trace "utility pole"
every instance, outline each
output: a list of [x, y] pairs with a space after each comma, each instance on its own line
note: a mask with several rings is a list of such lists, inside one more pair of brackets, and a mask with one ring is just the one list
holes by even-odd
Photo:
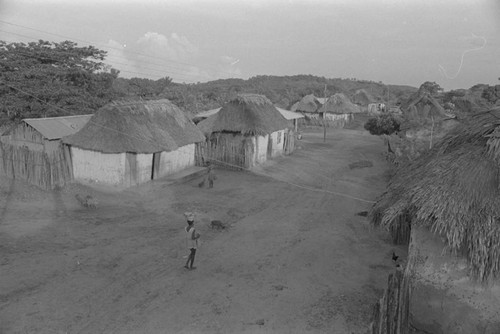
[[[326, 109], [323, 109], [323, 119], [324, 137], [324, 142], [326, 142], [326, 122], [325, 117], [326, 119]], [[326, 104], [327, 100], [327, 84], [325, 84], [324, 94], [325, 102], [323, 105], [324, 106]]]

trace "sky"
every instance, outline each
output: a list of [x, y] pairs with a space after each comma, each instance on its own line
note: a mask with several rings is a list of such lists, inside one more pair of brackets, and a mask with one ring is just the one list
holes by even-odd
[[468, 88], [478, 83], [500, 84], [500, 1], [492, 0], [231, 0], [0, 0], [0, 40], [11, 42], [27, 42], [41, 39], [52, 41], [73, 40], [81, 46], [91, 45], [108, 52], [107, 63], [120, 71], [122, 77], [141, 77], [156, 79], [168, 76], [176, 82], [194, 83], [229, 78], [247, 78], [259, 75], [285, 75], [309, 74], [329, 78], [350, 78], [417, 87], [425, 81], [435, 81], [446, 90]]

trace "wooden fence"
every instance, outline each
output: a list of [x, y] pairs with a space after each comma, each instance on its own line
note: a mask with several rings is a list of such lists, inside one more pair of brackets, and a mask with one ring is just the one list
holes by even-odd
[[21, 179], [44, 189], [53, 189], [58, 186], [64, 186], [68, 181], [72, 180], [72, 171], [69, 151], [63, 147], [51, 153], [40, 151], [34, 151], [22, 146], [16, 146], [6, 143], [0, 143], [0, 156], [2, 160], [0, 166], [0, 174], [9, 178], [16, 179]]
[[208, 163], [227, 169], [241, 170], [251, 167], [251, 162], [253, 155], [254, 149], [251, 137], [245, 138], [241, 136], [237, 135], [222, 133], [218, 133], [216, 134], [212, 134], [210, 138], [203, 142], [196, 144], [195, 155], [195, 164], [198, 166], [204, 166]]
[[410, 292], [410, 279], [403, 274], [403, 271], [397, 271], [394, 273], [389, 275], [388, 282], [388, 286], [379, 302], [376, 303], [372, 317], [371, 334], [408, 334], [410, 327], [409, 314]]

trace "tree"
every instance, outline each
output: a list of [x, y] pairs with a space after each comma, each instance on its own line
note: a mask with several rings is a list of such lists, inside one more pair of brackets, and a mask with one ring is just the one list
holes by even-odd
[[368, 131], [373, 135], [390, 135], [400, 130], [400, 121], [396, 117], [391, 114], [383, 114], [368, 119], [364, 126], [364, 128]]
[[420, 86], [419, 91], [420, 92], [424, 92], [424, 91], [428, 93], [432, 96], [438, 95], [439, 93], [443, 92], [443, 88], [438, 84], [435, 82], [426, 81]]
[[76, 43], [68, 41], [58, 43], [39, 40], [38, 42], [22, 43], [8, 43], [0, 40], [0, 92], [3, 102], [0, 110], [3, 119], [8, 118], [12, 120], [30, 117], [38, 117], [93, 113], [97, 109], [113, 98], [113, 82], [118, 76], [119, 72], [103, 63], [107, 53], [92, 46], [78, 47]]

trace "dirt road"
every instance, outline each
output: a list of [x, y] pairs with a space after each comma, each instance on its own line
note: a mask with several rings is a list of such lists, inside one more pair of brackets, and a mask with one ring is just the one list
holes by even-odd
[[[307, 131], [298, 143], [301, 147], [291, 156], [281, 158], [253, 173], [217, 170], [215, 189], [197, 188], [199, 180], [173, 185], [161, 180], [123, 192], [104, 192], [76, 185], [49, 194], [25, 185], [2, 180], [0, 210], [0, 333], [361, 333], [366, 332], [373, 304], [382, 294], [389, 273], [394, 270], [390, 255], [393, 248], [386, 233], [370, 228], [367, 218], [355, 214], [370, 209], [371, 203], [385, 188], [387, 167], [381, 153], [383, 149], [380, 139], [360, 131], [331, 129], [324, 144], [321, 131]], [[185, 271], [184, 211], [197, 211], [196, 226], [202, 236], [202, 243], [195, 260], [196, 270]], [[99, 204], [96, 210], [84, 209], [74, 198], [77, 193], [97, 197]], [[220, 231], [210, 229], [209, 222], [216, 219], [231, 225], [228, 229]]]

